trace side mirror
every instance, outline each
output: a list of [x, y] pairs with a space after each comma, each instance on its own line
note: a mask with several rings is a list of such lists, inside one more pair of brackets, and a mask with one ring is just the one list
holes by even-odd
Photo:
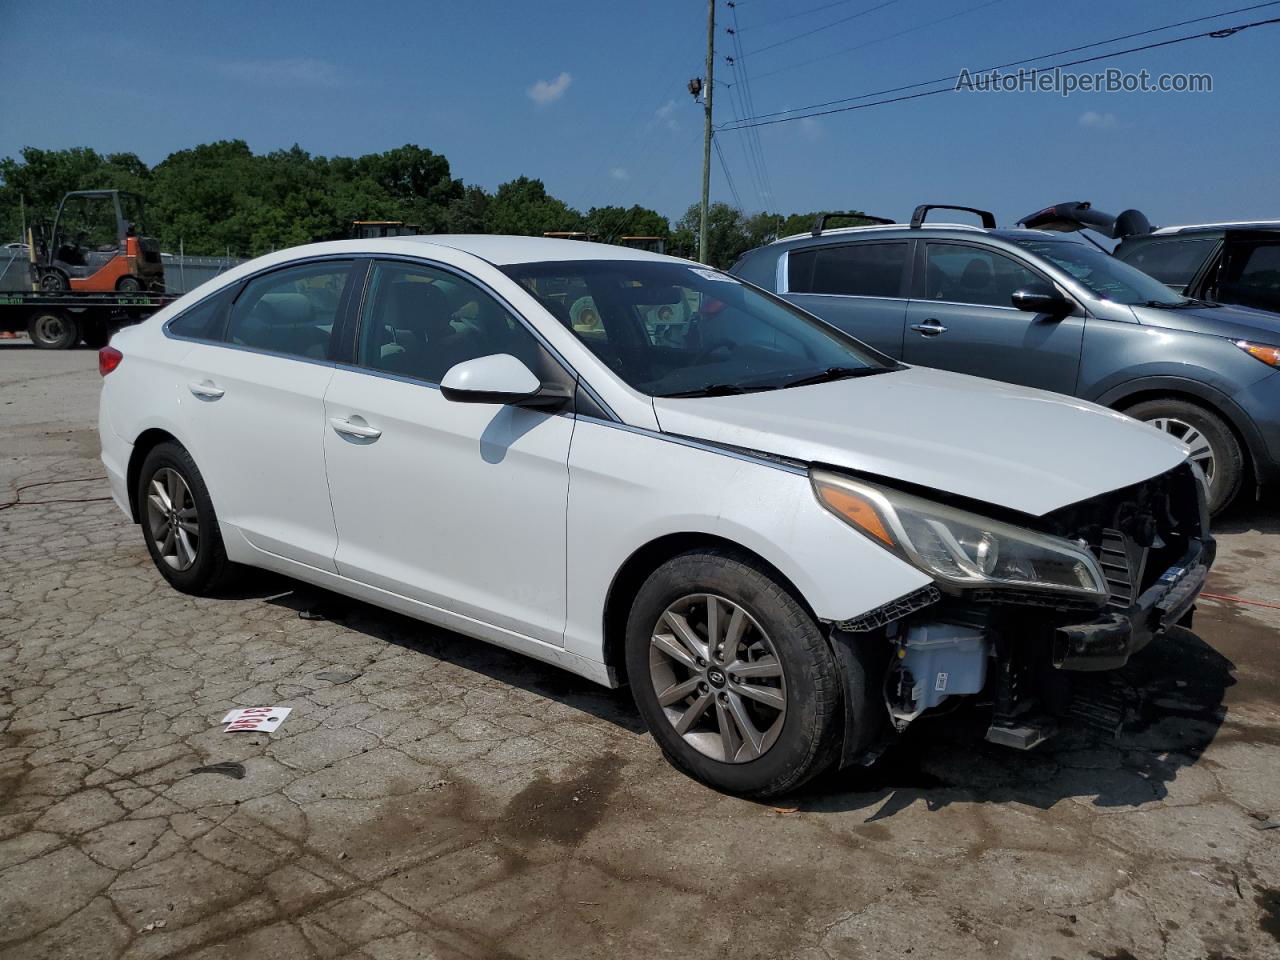
[[515, 405], [539, 407], [559, 406], [568, 400], [567, 391], [555, 386], [546, 386], [517, 358], [509, 354], [495, 354], [459, 363], [449, 369], [441, 382], [441, 392], [446, 399], [454, 402]]
[[1045, 284], [1033, 284], [1015, 291], [1011, 297], [1012, 306], [1022, 311], [1059, 316], [1064, 316], [1072, 311], [1072, 303], [1055, 289]]

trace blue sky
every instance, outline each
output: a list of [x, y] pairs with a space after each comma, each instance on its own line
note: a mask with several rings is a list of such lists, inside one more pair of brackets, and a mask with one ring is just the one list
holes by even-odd
[[[221, 138], [244, 138], [256, 152], [298, 144], [316, 154], [360, 154], [414, 142], [446, 154], [456, 175], [489, 188], [521, 174], [543, 178], [551, 191], [576, 206], [642, 203], [674, 217], [696, 198], [700, 180], [701, 112], [684, 89], [689, 77], [703, 72], [706, 5], [700, 0], [577, 0], [253, 3], [168, 3], [148, 7], [149, 19], [132, 20], [110, 3], [0, 1], [5, 71], [0, 90], [0, 155], [13, 155], [24, 145], [134, 151], [153, 164], [175, 149]], [[1214, 77], [1211, 94], [948, 94], [759, 130], [767, 183], [757, 184], [740, 132], [721, 134], [722, 147], [745, 209], [856, 209], [903, 218], [917, 202], [956, 202], [993, 209], [1004, 223], [1054, 201], [1085, 198], [1110, 211], [1136, 205], [1158, 223], [1280, 215], [1279, 25], [1220, 40], [1202, 40], [1102, 63], [1131, 70], [1208, 72]], [[1236, 7], [1257, 0], [1069, 0], [898, 0], [839, 24], [885, 0], [738, 0], [736, 12], [754, 106], [760, 114], [952, 74]], [[1118, 45], [1123, 47], [1280, 14], [1278, 5]], [[717, 86], [717, 120], [730, 121], [742, 89]], [[715, 198], [732, 199], [718, 164], [712, 177]], [[741, 79], [720, 58], [716, 70], [727, 82]], [[828, 9], [772, 23], [775, 19], [825, 4]], [[720, 53], [730, 53], [731, 38], [719, 30]], [[721, 2], [721, 25], [733, 25], [732, 12]]]

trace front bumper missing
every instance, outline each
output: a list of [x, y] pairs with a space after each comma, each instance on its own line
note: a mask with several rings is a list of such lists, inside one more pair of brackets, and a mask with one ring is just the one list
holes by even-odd
[[1110, 611], [1090, 623], [1062, 626], [1055, 631], [1052, 646], [1053, 665], [1062, 670], [1095, 671], [1116, 669], [1125, 665], [1129, 658], [1186, 616], [1203, 587], [1215, 554], [1215, 542], [1210, 538], [1193, 541], [1183, 557], [1123, 611]]

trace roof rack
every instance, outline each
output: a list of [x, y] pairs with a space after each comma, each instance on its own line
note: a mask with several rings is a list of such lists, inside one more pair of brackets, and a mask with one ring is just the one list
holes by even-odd
[[847, 212], [833, 212], [819, 213], [815, 218], [811, 232], [811, 236], [819, 236], [823, 231], [828, 220], [840, 218], [855, 218], [864, 220], [876, 225], [892, 225], [897, 222], [891, 219], [867, 214], [855, 211]]
[[961, 211], [974, 214], [980, 218], [983, 229], [993, 229], [997, 226], [994, 214], [988, 211], [977, 208], [940, 204], [925, 204], [916, 207], [911, 218], [910, 229], [920, 229], [923, 225], [929, 211], [939, 209]]

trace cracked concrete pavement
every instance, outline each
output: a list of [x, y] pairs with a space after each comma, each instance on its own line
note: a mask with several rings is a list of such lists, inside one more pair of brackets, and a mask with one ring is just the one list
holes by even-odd
[[[1206, 600], [1195, 626], [1151, 648], [1095, 693], [1096, 704], [1122, 703], [1128, 717], [1119, 737], [1082, 722], [1028, 755], [983, 744], [980, 719], [961, 712], [918, 728], [877, 770], [835, 774], [773, 807], [717, 795], [673, 771], [646, 735], [625, 691], [611, 692], [517, 656], [276, 577], [254, 577], [236, 597], [192, 600], [169, 589], [153, 569], [138, 533], [108, 501], [13, 507], [0, 515], [0, 958], [336, 958], [625, 956], [1063, 958], [1280, 958], [1280, 829], [1258, 829], [1280, 814], [1280, 714], [1276, 706], [1280, 609]], [[41, 353], [21, 344], [0, 347], [0, 501], [30, 481], [98, 477], [94, 353]], [[1224, 522], [1211, 591], [1280, 604], [1277, 504], [1241, 508]], [[294, 710], [277, 734], [224, 734], [218, 721], [230, 707], [285, 704]], [[103, 497], [103, 481], [29, 489], [27, 500]], [[298, 612], [330, 604], [341, 619], [301, 620]]]

